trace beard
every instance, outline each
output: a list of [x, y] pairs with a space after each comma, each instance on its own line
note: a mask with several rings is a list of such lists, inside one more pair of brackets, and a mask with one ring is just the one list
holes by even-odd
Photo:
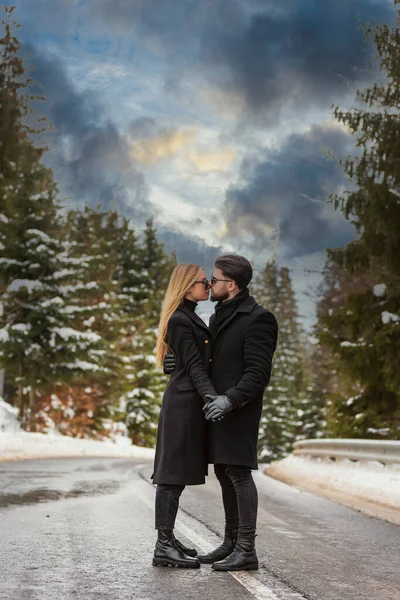
[[210, 300], [214, 302], [218, 301], [221, 302], [222, 302], [229, 298], [229, 293], [227, 292], [222, 292], [214, 294], [213, 290], [211, 290], [211, 296]]

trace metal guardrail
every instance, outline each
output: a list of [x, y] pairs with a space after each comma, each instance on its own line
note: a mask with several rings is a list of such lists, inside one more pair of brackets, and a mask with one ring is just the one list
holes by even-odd
[[400, 441], [383, 440], [345, 439], [311, 439], [298, 441], [293, 444], [293, 454], [297, 456], [309, 456], [336, 459], [347, 459], [359, 461], [377, 461], [386, 464], [400, 464]]

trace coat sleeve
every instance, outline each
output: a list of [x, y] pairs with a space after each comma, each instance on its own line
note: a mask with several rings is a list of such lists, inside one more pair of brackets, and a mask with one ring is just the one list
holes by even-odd
[[195, 386], [197, 391], [204, 401], [208, 401], [205, 397], [206, 394], [217, 395], [204, 366], [196, 341], [196, 337], [191, 324], [184, 318], [173, 316], [168, 323], [168, 340], [179, 362], [185, 369], [191, 378]]
[[276, 347], [278, 330], [278, 324], [273, 314], [266, 311], [256, 317], [251, 323], [245, 336], [244, 349], [244, 361], [245, 367], [243, 375], [234, 387], [229, 389], [225, 393], [231, 401], [235, 408], [241, 408], [253, 399], [263, 394], [265, 388], [268, 384], [270, 379], [273, 355]]

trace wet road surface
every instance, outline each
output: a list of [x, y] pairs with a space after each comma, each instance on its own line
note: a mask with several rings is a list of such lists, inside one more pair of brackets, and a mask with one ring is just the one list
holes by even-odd
[[[0, 598], [6, 600], [95, 600], [159, 600], [163, 599], [276, 600], [400, 600], [400, 527], [365, 515], [273, 480], [258, 472], [255, 477], [259, 492], [259, 519], [257, 545], [260, 562], [259, 572], [230, 574], [212, 571], [207, 564], [196, 570], [152, 568], [151, 561], [156, 535], [154, 528], [154, 487], [149, 482], [152, 465], [143, 461], [116, 459], [55, 459], [0, 464]], [[177, 535], [182, 541], [205, 551], [219, 543], [223, 530], [223, 514], [218, 483], [211, 475], [205, 486], [188, 487], [184, 492], [177, 521]]]

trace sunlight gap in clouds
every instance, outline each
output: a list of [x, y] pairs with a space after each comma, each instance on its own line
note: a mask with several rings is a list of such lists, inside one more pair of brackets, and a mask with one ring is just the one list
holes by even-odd
[[[24, 35], [32, 40], [43, 62], [53, 63], [53, 69], [46, 69], [41, 90], [48, 98], [47, 111], [58, 122], [53, 157], [61, 150], [60, 188], [75, 184], [76, 202], [94, 204], [101, 198], [105, 208], [118, 197], [121, 210], [144, 219], [146, 211], [155, 210], [158, 225], [175, 233], [169, 237], [187, 251], [191, 235], [200, 237], [214, 251], [221, 246], [244, 253], [257, 262], [269, 259], [275, 222], [280, 219], [282, 225], [278, 256], [292, 265], [295, 257], [310, 256], [311, 263], [324, 260], [321, 247], [348, 241], [352, 234], [340, 214], [324, 203], [329, 193], [343, 188], [342, 176], [323, 157], [323, 147], [334, 141], [337, 155], [353, 150], [348, 144], [348, 132], [331, 119], [330, 105], [336, 101], [343, 108], [354, 104], [355, 87], [367, 79], [371, 48], [363, 46], [358, 14], [384, 21], [389, 12], [389, 0], [337, 0], [333, 3], [292, 0], [283, 9], [271, 1], [217, 0], [210, 2], [163, 0], [68, 0], [55, 10], [55, 0], [19, 0]], [[153, 130], [145, 135], [130, 132], [131, 122], [142, 119], [153, 120]], [[65, 84], [61, 92], [57, 92], [58, 81]]]
[[225, 172], [230, 170], [237, 155], [237, 151], [233, 149], [226, 149], [218, 151], [206, 153], [194, 152], [189, 152], [186, 157], [186, 161], [193, 165], [198, 172], [203, 173], [207, 173], [211, 171], [220, 171]]
[[155, 213], [160, 221], [161, 220], [164, 225], [168, 224], [172, 224], [175, 226], [180, 223], [184, 224], [190, 223], [194, 223], [196, 219], [200, 221], [197, 207], [189, 203], [184, 202], [181, 197], [175, 195], [164, 188], [157, 185], [152, 185], [150, 193], [150, 201], [155, 208]]
[[174, 195], [164, 187], [160, 187], [156, 185], [152, 185], [150, 191], [150, 202], [154, 208], [155, 222], [162, 227], [168, 227], [189, 237], [195, 237], [201, 240], [207, 245], [214, 246], [219, 245], [220, 241], [215, 229], [222, 221], [218, 210], [211, 211], [203, 206], [190, 203], [184, 201], [181, 196]]
[[167, 130], [154, 137], [139, 139], [132, 144], [131, 149], [131, 156], [140, 164], [147, 167], [156, 165], [159, 160], [171, 158], [178, 153], [195, 138], [196, 132], [192, 129], [185, 129], [181, 130]]

